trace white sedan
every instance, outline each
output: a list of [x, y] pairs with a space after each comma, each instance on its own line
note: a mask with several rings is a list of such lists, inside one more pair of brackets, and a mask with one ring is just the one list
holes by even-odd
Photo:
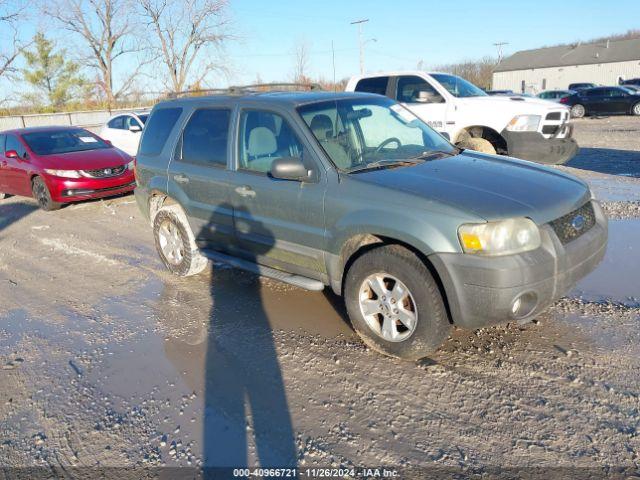
[[114, 146], [132, 156], [137, 155], [138, 146], [144, 126], [148, 117], [148, 112], [141, 112], [135, 113], [132, 112], [128, 113], [123, 113], [112, 117], [103, 127], [100, 133], [101, 138], [109, 141]]

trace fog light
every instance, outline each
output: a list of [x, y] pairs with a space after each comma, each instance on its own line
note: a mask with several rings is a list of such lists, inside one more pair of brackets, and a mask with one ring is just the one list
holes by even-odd
[[526, 317], [530, 315], [534, 310], [537, 304], [537, 297], [536, 293], [532, 292], [526, 292], [516, 297], [512, 303], [511, 308], [511, 314], [514, 319], [521, 319]]

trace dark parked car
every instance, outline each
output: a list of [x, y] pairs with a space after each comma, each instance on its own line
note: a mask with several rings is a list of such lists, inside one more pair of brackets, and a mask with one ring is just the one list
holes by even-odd
[[573, 83], [568, 85], [568, 90], [572, 90], [576, 91], [584, 89], [593, 88], [598, 86], [597, 84], [593, 83]]
[[201, 272], [210, 258], [311, 290], [321, 290], [327, 285], [344, 298], [354, 328], [371, 348], [398, 357], [415, 360], [435, 350], [447, 337], [452, 324], [472, 328], [508, 321], [526, 322], [536, 316], [596, 266], [604, 255], [607, 237], [607, 219], [585, 183], [571, 175], [533, 163], [458, 149], [400, 104], [381, 95], [358, 93], [301, 92], [293, 93], [276, 92], [187, 98], [162, 102], [155, 106], [145, 127], [137, 157], [136, 201], [153, 228], [157, 252], [168, 269], [181, 277]]
[[115, 195], [132, 191], [135, 187], [135, 180], [133, 172], [134, 163], [132, 157], [112, 146], [104, 140], [84, 129], [75, 127], [38, 127], [18, 129], [0, 132], [0, 198], [7, 194], [34, 197], [43, 210], [55, 210], [63, 203]]
[[571, 116], [574, 118], [579, 118], [590, 115], [629, 114], [634, 115], [640, 115], [640, 94], [633, 89], [620, 86], [617, 87], [599, 87], [581, 90], [575, 94], [561, 99], [560, 103], [567, 105], [571, 108]]

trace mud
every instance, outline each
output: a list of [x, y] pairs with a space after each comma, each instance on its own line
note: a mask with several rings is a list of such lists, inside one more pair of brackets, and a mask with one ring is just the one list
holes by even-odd
[[30, 200], [10, 198], [0, 202], [0, 463], [4, 467], [62, 467], [72, 473], [74, 467], [123, 467], [229, 465], [367, 466], [386, 465], [404, 470], [442, 468], [445, 474], [484, 475], [496, 468], [554, 468], [570, 477], [599, 477], [618, 469], [638, 469], [640, 447], [638, 438], [640, 385], [638, 251], [640, 179], [561, 167], [589, 181], [611, 217], [609, 249], [601, 266], [532, 324], [491, 327], [474, 332], [456, 329], [437, 354], [416, 364], [388, 359], [368, 350], [352, 331], [340, 300], [330, 293], [311, 293], [217, 265], [194, 278], [180, 279], [169, 275], [156, 257], [149, 227], [142, 220], [131, 197], [79, 204], [53, 213], [40, 212]]

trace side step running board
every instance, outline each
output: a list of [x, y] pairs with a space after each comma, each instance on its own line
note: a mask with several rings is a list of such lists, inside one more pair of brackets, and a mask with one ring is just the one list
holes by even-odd
[[227, 264], [239, 269], [270, 278], [302, 288], [313, 291], [321, 291], [325, 288], [323, 282], [306, 277], [292, 274], [244, 260], [236, 257], [205, 249], [201, 249], [202, 254], [211, 260]]

